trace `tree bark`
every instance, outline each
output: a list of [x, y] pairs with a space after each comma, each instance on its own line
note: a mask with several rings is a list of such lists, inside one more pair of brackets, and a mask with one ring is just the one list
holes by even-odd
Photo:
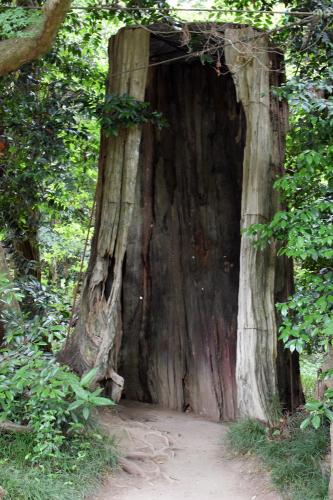
[[41, 268], [39, 246], [37, 238], [37, 234], [30, 234], [30, 237], [25, 239], [18, 239], [12, 240], [12, 243], [15, 254], [16, 273], [16, 277], [22, 277], [31, 276], [35, 278], [39, 281], [41, 281]]
[[17, 38], [0, 41], [0, 76], [2, 76], [16, 70], [22, 65], [40, 57], [48, 51], [51, 47], [58, 31], [66, 15], [70, 8], [71, 0], [47, 0], [43, 6], [40, 24], [36, 24], [24, 31], [24, 35]]
[[[263, 250], [256, 248], [251, 242], [247, 235], [243, 233], [241, 241], [237, 344], [237, 358], [236, 373], [238, 408], [240, 416], [256, 418], [269, 423], [272, 419], [274, 400], [278, 400], [277, 374], [276, 370], [277, 350], [277, 332], [274, 295], [275, 285], [276, 250], [274, 244]], [[281, 163], [281, 158], [277, 152], [272, 125], [270, 93], [270, 77], [271, 63], [268, 50], [268, 39], [251, 28], [243, 28], [238, 30], [227, 29], [225, 33], [226, 44], [225, 49], [226, 63], [233, 75], [239, 99], [245, 110], [247, 129], [246, 144], [244, 153], [241, 221], [241, 230], [246, 230], [250, 225], [268, 222], [274, 212], [273, 177]]]
[[[278, 340], [276, 366], [278, 390], [281, 409], [285, 411], [294, 412], [300, 405], [304, 404], [304, 397], [301, 384], [299, 360], [299, 355], [295, 350], [292, 354], [289, 349], [285, 348], [283, 341]], [[270, 112], [272, 128], [272, 154], [276, 159], [272, 167], [275, 176], [280, 176], [284, 174], [285, 142], [285, 138], [288, 128], [288, 106], [286, 101], [282, 101], [272, 95], [270, 97]], [[284, 302], [294, 293], [293, 264], [292, 260], [284, 256], [276, 256], [275, 272], [274, 303], [279, 303]], [[270, 51], [270, 87], [280, 87], [285, 81], [284, 61], [283, 56], [278, 49]], [[272, 204], [274, 212], [280, 210], [286, 210], [286, 206], [281, 201], [277, 192], [273, 190], [272, 197]], [[277, 325], [281, 324], [282, 319], [276, 310], [276, 319]]]
[[21, 433], [32, 432], [31, 428], [27, 427], [29, 426], [17, 424], [9, 421], [2, 421], [4, 422], [0, 422], [0, 432], [17, 433]]
[[212, 65], [203, 66], [200, 61], [162, 66], [150, 70], [146, 98], [154, 109], [161, 111], [169, 126], [160, 132], [149, 125], [144, 128], [140, 158], [140, 174], [135, 212], [129, 239], [123, 276], [122, 312], [123, 322], [122, 356], [119, 370], [125, 380], [124, 394], [127, 398], [154, 402], [165, 407], [195, 412], [216, 419], [234, 419], [236, 414], [236, 396], [235, 373], [240, 236], [240, 210], [243, 154], [245, 139], [245, 119], [242, 106], [237, 104], [234, 84], [230, 75], [218, 78]]
[[[82, 296], [79, 321], [76, 331], [68, 340], [58, 358], [81, 373], [92, 367], [98, 367], [97, 380], [112, 380], [113, 393], [118, 392], [123, 380], [115, 373], [122, 329], [120, 323], [122, 274], [123, 260], [127, 245], [127, 239], [133, 211], [141, 135], [141, 126], [119, 129], [117, 137], [107, 137], [102, 130], [100, 153], [95, 230], [93, 239], [91, 256]], [[110, 62], [110, 73], [108, 81], [108, 92], [119, 95], [128, 94], [140, 101], [144, 99], [149, 51], [149, 32], [139, 28], [121, 30], [116, 36], [111, 38], [109, 54]]]

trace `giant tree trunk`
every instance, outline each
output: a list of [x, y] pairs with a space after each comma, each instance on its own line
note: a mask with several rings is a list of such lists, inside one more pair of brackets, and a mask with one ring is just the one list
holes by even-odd
[[[290, 393], [299, 389], [299, 376], [293, 371], [294, 379], [279, 376], [279, 371], [285, 371], [289, 358], [286, 351], [277, 352], [276, 320], [274, 303], [277, 290], [283, 294], [286, 287], [276, 285], [276, 252], [274, 247], [262, 251], [255, 248], [241, 231], [253, 223], [269, 221], [279, 202], [273, 194], [273, 180], [283, 160], [284, 126], [278, 135], [276, 127], [282, 123], [280, 113], [270, 94], [270, 69], [272, 62], [266, 38], [251, 29], [223, 26], [225, 40], [223, 76], [218, 77], [212, 65], [203, 66], [196, 58], [150, 68], [146, 79], [146, 70], [128, 72], [136, 66], [141, 68], [147, 66], [149, 47], [149, 32], [141, 29], [124, 29], [111, 41], [111, 91], [120, 94], [127, 92], [139, 99], [145, 98], [169, 121], [169, 127], [160, 132], [145, 124], [139, 156], [140, 129], [121, 130], [117, 138], [109, 139], [102, 133], [96, 223], [90, 262], [82, 297], [80, 322], [74, 335], [69, 339], [60, 357], [80, 373], [93, 366], [99, 367], [98, 380], [111, 380], [111, 394], [121, 382], [117, 370], [125, 379], [125, 397], [154, 402], [175, 409], [188, 409], [218, 419], [232, 419], [238, 414], [270, 421], [272, 404], [280, 391], [286, 407], [290, 407]], [[150, 58], [155, 63], [184, 53], [176, 34], [162, 38], [158, 32], [150, 41]], [[280, 380], [284, 388], [278, 392]]]

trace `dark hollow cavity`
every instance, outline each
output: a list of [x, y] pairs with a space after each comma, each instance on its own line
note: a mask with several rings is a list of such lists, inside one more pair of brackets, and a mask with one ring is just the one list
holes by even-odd
[[146, 100], [151, 102], [152, 109], [162, 112], [169, 125], [160, 131], [148, 124], [144, 127], [137, 187], [137, 199], [127, 252], [122, 295], [123, 334], [119, 372], [125, 379], [124, 397], [131, 399], [156, 403], [171, 409], [188, 410], [217, 419], [231, 419], [235, 417], [236, 398], [235, 377], [240, 241], [240, 217], [243, 155], [246, 129], [245, 116], [241, 106], [237, 101], [234, 83], [230, 74], [218, 77], [212, 65], [203, 65], [198, 61], [153, 67], [149, 73]]

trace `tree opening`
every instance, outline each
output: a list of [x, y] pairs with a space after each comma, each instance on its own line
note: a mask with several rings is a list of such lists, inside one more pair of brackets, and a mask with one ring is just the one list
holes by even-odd
[[237, 101], [234, 83], [227, 68], [222, 68], [223, 76], [218, 76], [213, 66], [196, 60], [154, 67], [149, 70], [146, 97], [153, 109], [162, 112], [168, 123], [168, 128], [157, 130], [150, 125], [145, 126], [141, 145], [136, 207], [130, 231], [123, 277], [122, 310], [123, 337], [119, 372], [125, 379], [124, 397], [141, 401], [153, 402], [172, 409], [190, 410], [218, 419], [231, 419], [235, 417], [236, 405], [235, 371], [239, 272], [242, 171], [246, 129], [245, 116], [241, 105]]

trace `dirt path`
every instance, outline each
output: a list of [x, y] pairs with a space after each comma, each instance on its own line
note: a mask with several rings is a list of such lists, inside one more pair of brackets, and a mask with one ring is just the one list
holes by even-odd
[[266, 475], [252, 459], [231, 459], [222, 443], [228, 426], [187, 414], [162, 410], [153, 406], [136, 403], [127, 403], [126, 406], [120, 405], [117, 414], [104, 413], [103, 422], [111, 432], [116, 434], [123, 456], [121, 460], [123, 470], [116, 472], [106, 483], [96, 500], [267, 500], [279, 500], [280, 498], [271, 488]]

